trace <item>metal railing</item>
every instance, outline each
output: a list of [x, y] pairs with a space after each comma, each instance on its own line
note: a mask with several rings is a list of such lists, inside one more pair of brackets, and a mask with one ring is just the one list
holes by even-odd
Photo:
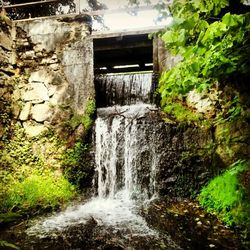
[[[32, 18], [43, 17], [60, 14], [62, 13], [58, 13], [56, 6], [56, 4], [60, 5], [61, 1], [59, 0], [43, 0], [31, 2], [14, 4], [7, 4], [2, 0], [1, 1], [1, 9], [5, 11], [10, 19], [17, 20]], [[77, 14], [75, 10], [73, 12], [67, 13], [65, 14]], [[47, 9], [45, 5], [49, 5]]]
[[[16, 20], [32, 18], [43, 17], [54, 15], [58, 15], [62, 14], [55, 11], [54, 10], [54, 14], [49, 13], [44, 9], [44, 5], [50, 5], [49, 8], [53, 7], [54, 4], [59, 4], [62, 2], [59, 0], [43, 0], [32, 2], [23, 3], [17, 4], [10, 4], [6, 5], [3, 0], [0, 0], [1, 1], [2, 9], [6, 9], [5, 10], [10, 18]], [[122, 12], [133, 12], [153, 9], [158, 5], [154, 4], [146, 5], [145, 6], [131, 7], [115, 9], [110, 10], [110, 9], [97, 10], [87, 11], [81, 11], [80, 8], [80, 0], [76, 0], [74, 1], [75, 7], [73, 11], [72, 10], [68, 13], [62, 13], [65, 14], [85, 14], [91, 16], [102, 16], [106, 14], [110, 14]], [[31, 11], [30, 13], [28, 12]]]

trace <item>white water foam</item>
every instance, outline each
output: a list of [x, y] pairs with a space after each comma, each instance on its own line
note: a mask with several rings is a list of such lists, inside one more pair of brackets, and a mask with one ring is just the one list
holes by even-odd
[[137, 214], [138, 207], [136, 205], [132, 200], [128, 201], [126, 198], [124, 199], [121, 197], [125, 194], [119, 193], [118, 197], [112, 198], [101, 198], [97, 197], [92, 199], [83, 205], [79, 205], [70, 207], [64, 212], [59, 213], [37, 223], [26, 231], [30, 235], [35, 235], [42, 238], [64, 230], [65, 229], [70, 226], [87, 223], [88, 220], [93, 219], [97, 222], [99, 226], [104, 226], [111, 227], [115, 229], [130, 235], [152, 235], [157, 236], [157, 233], [148, 227], [147, 224], [143, 218]]

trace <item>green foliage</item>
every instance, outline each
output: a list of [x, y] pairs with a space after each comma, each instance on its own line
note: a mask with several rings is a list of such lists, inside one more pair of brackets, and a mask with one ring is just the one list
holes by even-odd
[[11, 170], [19, 168], [29, 165], [32, 166], [43, 166], [43, 160], [33, 153], [32, 146], [32, 141], [30, 140], [26, 137], [24, 129], [22, 128], [18, 125], [16, 125], [11, 140], [4, 140], [5, 146], [0, 152], [0, 166], [5, 169]]
[[247, 194], [248, 190], [242, 186], [239, 180], [240, 173], [249, 170], [249, 164], [245, 163], [241, 161], [239, 161], [232, 165], [230, 169], [226, 171], [222, 175], [218, 176], [211, 180], [207, 186], [203, 188], [199, 196], [199, 201], [203, 207], [207, 209], [210, 212], [217, 214], [226, 224], [231, 225], [237, 224], [238, 225], [250, 225], [250, 217], [249, 210], [250, 212], [249, 194]]
[[241, 117], [243, 115], [244, 111], [244, 105], [242, 105], [240, 101], [238, 96], [235, 96], [232, 101], [229, 101], [223, 105], [224, 109], [224, 111], [219, 114], [216, 119], [216, 123], [219, 124], [230, 122], [230, 123], [235, 121]]
[[12, 212], [8, 212], [6, 213], [0, 214], [0, 224], [5, 223], [13, 222], [14, 221], [20, 218], [20, 214]]
[[172, 116], [178, 121], [181, 122], [192, 123], [196, 123], [201, 122], [201, 121], [203, 117], [201, 114], [198, 114], [193, 112], [186, 107], [185, 107], [180, 103], [176, 103], [178, 102], [173, 103], [169, 102], [164, 108], [164, 112], [171, 115]]
[[83, 125], [86, 131], [90, 129], [93, 123], [93, 118], [92, 118], [96, 109], [95, 101], [93, 100], [89, 100], [86, 105], [85, 111], [83, 115], [78, 114], [74, 114], [73, 116], [68, 123], [69, 127], [73, 130], [74, 130], [81, 124]]
[[5, 248], [20, 249], [19, 247], [13, 244], [6, 241], [0, 241], [0, 248], [3, 248], [1, 247]]
[[82, 182], [86, 182], [89, 177], [88, 163], [86, 159], [85, 159], [89, 149], [89, 146], [79, 141], [74, 144], [74, 147], [70, 148], [68, 148], [65, 152], [62, 157], [62, 166], [64, 170], [64, 173], [68, 180], [69, 180], [77, 186], [79, 187], [84, 186]]
[[78, 165], [82, 158], [83, 154], [87, 151], [88, 147], [88, 145], [84, 144], [81, 142], [76, 142], [74, 146], [75, 147], [67, 149], [64, 155], [63, 156], [63, 165], [71, 166], [72, 167], [76, 165]]
[[95, 100], [89, 100], [87, 103], [85, 113], [86, 115], [91, 116], [93, 115], [96, 109], [96, 107]]
[[74, 188], [60, 173], [58, 176], [59, 169], [52, 159], [53, 165], [49, 165], [49, 158], [45, 162], [45, 157], [51, 157], [51, 155], [60, 155], [62, 147], [58, 139], [50, 129], [45, 134], [35, 138], [28, 138], [25, 133], [24, 129], [20, 126], [16, 125], [13, 130], [12, 137], [4, 139], [3, 147], [0, 152], [0, 211], [5, 212], [5, 213], [13, 210], [19, 212], [34, 213], [36, 208], [40, 211], [49, 208], [53, 209], [69, 199], [74, 195]]
[[[221, 18], [220, 16], [222, 9], [229, 5], [229, 0], [218, 1], [202, 0], [175, 0], [171, 8], [171, 12], [174, 19], [173, 23], [161, 36], [167, 47], [173, 54], [182, 56], [182, 61], [168, 71], [163, 73], [160, 80], [159, 89], [162, 99], [162, 106], [165, 107], [166, 101], [169, 97], [176, 98], [184, 97], [191, 90], [195, 89], [200, 92], [207, 91], [211, 86], [231, 80], [233, 76], [249, 74], [250, 70], [249, 63], [249, 59], [246, 55], [250, 53], [249, 33], [250, 25], [250, 13], [238, 15], [227, 13]], [[232, 110], [230, 112], [236, 113], [240, 110]]]
[[16, 180], [9, 188], [7, 192], [6, 197], [4, 204], [8, 211], [17, 210], [25, 211], [40, 208], [38, 207], [47, 208], [54, 208], [58, 206], [62, 203], [67, 201], [74, 196], [74, 187], [62, 176], [56, 176], [49, 172], [43, 172], [42, 174], [38, 173], [33, 173], [28, 177], [21, 181]]

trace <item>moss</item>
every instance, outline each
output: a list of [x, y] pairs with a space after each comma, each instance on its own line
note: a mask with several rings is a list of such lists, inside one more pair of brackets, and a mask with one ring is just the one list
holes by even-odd
[[93, 116], [95, 112], [96, 108], [95, 101], [93, 100], [89, 100], [86, 105], [85, 111], [83, 115], [78, 114], [74, 114], [71, 118], [67, 124], [73, 131], [81, 124], [85, 127], [84, 128], [86, 131], [90, 129], [94, 121], [93, 120]]
[[63, 165], [66, 165], [72, 167], [78, 164], [82, 157], [82, 156], [86, 151], [88, 147], [88, 146], [81, 142], [76, 142], [73, 148], [70, 148], [66, 150], [63, 156]]
[[178, 122], [193, 123], [199, 123], [204, 119], [202, 115], [197, 113], [193, 112], [186, 107], [184, 107], [181, 103], [177, 103], [168, 103], [164, 108], [164, 112], [174, 117]]
[[33, 153], [32, 147], [33, 141], [28, 139], [25, 134], [24, 130], [21, 126], [17, 125], [16, 125], [13, 132], [12, 138], [5, 141], [4, 148], [1, 150], [0, 155], [0, 166], [4, 169], [14, 170], [20, 168], [22, 168], [22, 166], [27, 166], [27, 165], [35, 167], [42, 167], [44, 164], [43, 160]]
[[74, 196], [74, 187], [62, 176], [56, 176], [51, 172], [45, 172], [41, 173], [37, 172], [38, 173], [33, 173], [23, 180], [21, 181], [14, 180], [14, 182], [7, 191], [6, 198], [4, 202], [4, 206], [8, 211], [17, 210], [25, 211], [28, 210], [37, 209], [38, 207], [47, 208], [54, 208], [67, 201]]
[[201, 205], [205, 208], [210, 212], [217, 214], [226, 224], [231, 225], [250, 225], [250, 217], [249, 210], [250, 212], [249, 193], [249, 189], [243, 187], [239, 180], [239, 174], [249, 169], [249, 164], [241, 161], [238, 161], [230, 167], [230, 169], [226, 171], [221, 175], [216, 177], [209, 182], [207, 186], [203, 188], [198, 198]]
[[5, 212], [14, 210], [23, 212], [30, 214], [35, 212], [37, 206], [39, 211], [47, 210], [48, 208], [52, 209], [57, 207], [74, 196], [74, 188], [60, 173], [60, 161], [59, 157], [62, 153], [64, 148], [63, 144], [54, 133], [53, 130], [49, 129], [42, 135], [36, 138], [28, 138], [25, 133], [25, 131], [20, 125], [16, 125], [13, 129], [12, 137], [5, 140], [1, 151], [0, 152], [0, 211]]

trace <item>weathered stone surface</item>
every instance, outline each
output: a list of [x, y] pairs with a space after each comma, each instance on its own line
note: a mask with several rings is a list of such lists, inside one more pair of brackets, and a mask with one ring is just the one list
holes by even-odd
[[49, 66], [52, 70], [56, 71], [60, 69], [60, 67], [58, 63], [53, 63], [55, 64], [50, 64]]
[[49, 97], [52, 97], [55, 93], [58, 87], [54, 85], [49, 85], [48, 89], [48, 93]]
[[27, 60], [32, 59], [36, 58], [35, 57], [35, 53], [32, 49], [31, 51], [26, 51], [23, 55], [22, 53], [21, 59], [25, 59], [23, 60], [29, 59]]
[[39, 136], [39, 135], [47, 130], [47, 129], [44, 125], [29, 123], [31, 122], [25, 122], [24, 121], [23, 126], [28, 137], [35, 137]]
[[[28, 33], [32, 40], [34, 44], [39, 45], [36, 51], [40, 51], [44, 50], [48, 52], [55, 51], [60, 44], [65, 43], [70, 40], [76, 39], [76, 36], [79, 35], [78, 29], [79, 23], [75, 28], [73, 22], [60, 22], [55, 18], [49, 18], [47, 19], [27, 20], [26, 22], [22, 22], [18, 23], [18, 27], [19, 27], [23, 30]], [[81, 26], [81, 36], [78, 36], [78, 39], [83, 39], [88, 31], [88, 26], [83, 23], [79, 26]]]
[[68, 88], [69, 87], [65, 84], [61, 86], [59, 88], [59, 85], [56, 89], [56, 90], [53, 95], [50, 99], [50, 104], [53, 106], [61, 104], [63, 105], [67, 105], [69, 104], [70, 94]]
[[203, 95], [202, 94], [197, 92], [198, 91], [193, 90], [188, 93], [186, 101], [189, 106], [194, 108], [200, 113], [205, 113], [203, 114], [210, 113], [214, 113], [214, 104], [212, 100], [208, 97]]
[[29, 83], [37, 82], [42, 83], [46, 86], [50, 83], [52, 79], [51, 80], [51, 75], [45, 70], [47, 69], [42, 69], [31, 73], [29, 80]]
[[83, 114], [88, 100], [94, 98], [94, 81], [92, 71], [93, 73], [93, 48], [91, 40], [86, 39], [83, 43], [75, 43], [68, 47], [63, 51], [63, 58], [62, 62], [64, 73], [69, 84], [73, 91], [72, 95], [72, 105], [73, 109], [77, 111], [78, 114]]
[[[28, 20], [24, 22], [19, 22], [16, 24], [17, 34], [17, 49], [19, 52], [18, 57], [26, 60], [18, 60], [18, 66], [29, 68], [31, 64], [34, 70], [30, 72], [29, 84], [32, 86], [26, 90], [22, 97], [25, 102], [31, 102], [34, 104], [38, 104], [49, 101], [53, 105], [66, 105], [76, 113], [83, 114], [88, 100], [94, 98], [93, 63], [93, 52], [92, 39], [85, 39], [89, 32], [89, 24], [82, 22], [74, 18], [70, 17], [65, 19], [51, 18], [40, 20]], [[23, 49], [24, 43], [28, 43], [27, 48]], [[35, 56], [38, 59], [34, 60]]]
[[2, 65], [10, 63], [10, 57], [9, 59], [10, 54], [9, 53], [5, 53], [7, 52], [0, 46], [0, 65]]
[[30, 101], [33, 103], [39, 103], [50, 100], [49, 99], [49, 94], [48, 90], [44, 84], [45, 83], [39, 82], [32, 82], [31, 85], [32, 90], [29, 91], [24, 93], [23, 98], [23, 100], [27, 102]]
[[27, 104], [26, 102], [20, 114], [19, 119], [22, 121], [27, 121], [29, 117], [30, 112], [32, 105], [32, 103], [28, 102]]
[[5, 33], [1, 31], [0, 32], [0, 36], [1, 46], [3, 47], [7, 50], [11, 51], [13, 42], [12, 43], [12, 39], [10, 35], [8, 35]]
[[54, 56], [50, 58], [43, 58], [41, 62], [41, 64], [53, 64], [58, 62], [58, 61], [57, 57], [54, 57]]
[[19, 116], [21, 110], [20, 105], [18, 102], [13, 101], [12, 106], [11, 104], [12, 112], [14, 119], [17, 119]]
[[50, 112], [50, 108], [48, 103], [43, 103], [45, 104], [38, 104], [32, 107], [31, 113], [32, 117], [32, 119], [33, 119], [38, 122], [43, 122], [49, 119], [51, 113]]

